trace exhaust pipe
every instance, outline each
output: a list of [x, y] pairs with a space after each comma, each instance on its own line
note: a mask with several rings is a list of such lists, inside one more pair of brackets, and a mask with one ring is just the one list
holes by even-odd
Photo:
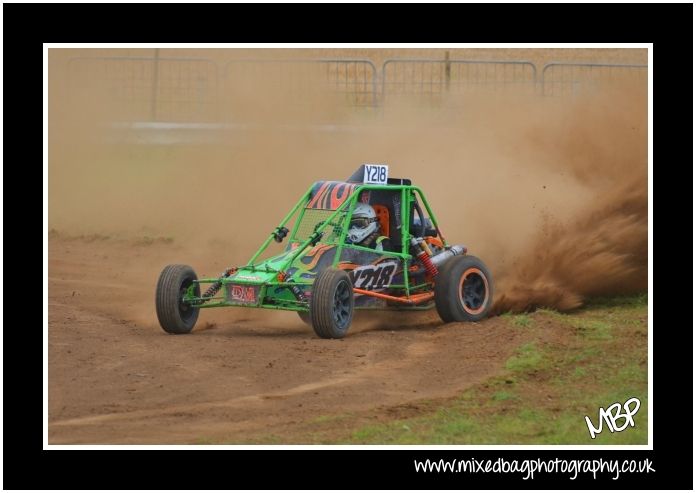
[[456, 256], [466, 254], [467, 250], [466, 246], [460, 245], [452, 245], [445, 250], [431, 257], [430, 260], [432, 263], [439, 267], [446, 261], [450, 258]]

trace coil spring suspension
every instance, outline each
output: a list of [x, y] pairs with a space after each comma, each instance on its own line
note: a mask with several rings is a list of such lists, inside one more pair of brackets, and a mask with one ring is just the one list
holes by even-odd
[[[238, 269], [235, 268], [230, 268], [225, 271], [221, 276], [220, 280], [212, 284], [205, 292], [201, 298], [211, 298], [216, 295], [222, 286], [222, 279], [228, 277]], [[199, 304], [205, 303], [210, 300], [206, 299], [203, 299]]]
[[438, 270], [431, 260], [431, 259], [425, 251], [423, 251], [416, 256], [424, 266], [427, 272], [430, 276], [434, 277], [438, 274]]
[[432, 261], [429, 255], [424, 249], [421, 244], [421, 243], [425, 244], [422, 238], [411, 238], [411, 248], [413, 253], [423, 265], [425, 267], [426, 271], [431, 277], [435, 277], [438, 273], [437, 267]]

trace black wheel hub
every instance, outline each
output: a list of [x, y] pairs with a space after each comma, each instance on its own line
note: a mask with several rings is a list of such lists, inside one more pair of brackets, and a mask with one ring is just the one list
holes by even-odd
[[182, 285], [180, 289], [179, 305], [178, 307], [181, 318], [186, 322], [194, 313], [194, 308], [190, 303], [183, 301], [186, 295], [188, 290], [188, 285]]
[[486, 285], [484, 280], [479, 273], [470, 273], [465, 279], [462, 285], [462, 298], [467, 309], [474, 311], [480, 309], [486, 299]]
[[348, 282], [343, 280], [338, 283], [334, 295], [333, 315], [334, 321], [339, 329], [345, 329], [350, 321], [350, 301], [352, 294], [352, 290]]

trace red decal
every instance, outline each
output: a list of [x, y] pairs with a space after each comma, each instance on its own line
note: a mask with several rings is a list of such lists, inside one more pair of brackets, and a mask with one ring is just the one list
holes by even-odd
[[322, 196], [329, 185], [329, 182], [324, 182], [320, 187], [319, 189], [307, 206], [307, 208], [317, 208], [318, 205]]
[[232, 300], [244, 302], [252, 302], [252, 303], [256, 301], [256, 297], [254, 288], [250, 286], [233, 285], [231, 288], [231, 292], [230, 296]]

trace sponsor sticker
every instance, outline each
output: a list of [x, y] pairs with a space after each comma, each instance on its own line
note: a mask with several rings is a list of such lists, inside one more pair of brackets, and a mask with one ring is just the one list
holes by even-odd
[[252, 286], [231, 284], [227, 286], [227, 297], [228, 301], [243, 304], [256, 304], [258, 295], [259, 287], [257, 286]]

